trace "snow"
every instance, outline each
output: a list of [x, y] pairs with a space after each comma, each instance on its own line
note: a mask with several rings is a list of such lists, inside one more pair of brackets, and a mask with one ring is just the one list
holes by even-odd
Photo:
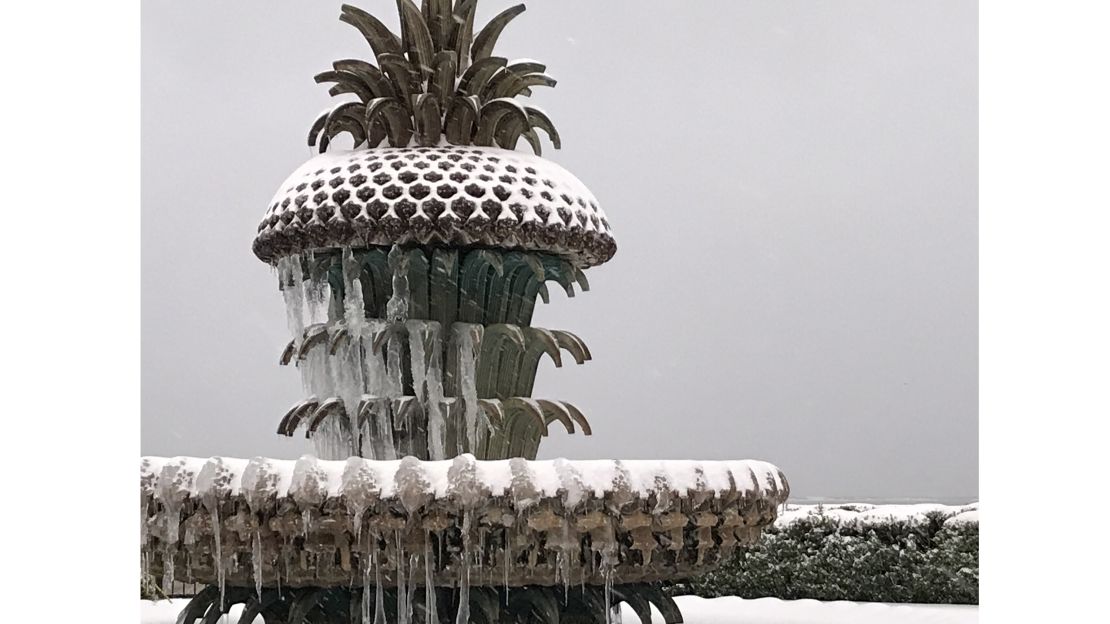
[[[745, 599], [730, 597], [707, 599], [691, 596], [682, 596], [674, 599], [683, 613], [685, 624], [914, 624], [919, 623], [942, 624], [970, 624], [978, 622], [978, 605], [938, 605], [863, 603], [841, 601], [827, 602], [812, 600], [783, 600], [775, 598]], [[154, 601], [141, 601], [141, 624], [175, 624], [178, 613], [188, 603], [185, 599]], [[626, 624], [637, 624], [639, 621], [627, 605], [622, 605], [622, 621]], [[236, 605], [221, 622], [237, 622], [242, 609], [241, 605]], [[653, 624], [664, 621], [653, 608]]]
[[947, 526], [969, 525], [971, 524], [978, 525], [979, 521], [979, 513], [977, 508], [959, 513], [947, 519], [944, 524]]
[[[707, 599], [694, 596], [684, 596], [675, 598], [687, 624], [910, 624], [927, 622], [933, 624], [961, 624], [978, 622], [978, 606], [958, 605], [937, 605], [862, 603], [842, 601], [826, 602], [811, 600], [783, 600], [775, 598], [745, 599], [730, 597]], [[639, 621], [625, 604], [622, 608], [623, 622], [631, 624]], [[652, 623], [663, 621], [656, 614]]]
[[903, 521], [913, 523], [927, 522], [927, 513], [941, 513], [948, 517], [945, 523], [978, 523], [978, 502], [962, 506], [935, 504], [879, 505], [863, 503], [851, 504], [819, 505], [796, 505], [788, 504], [775, 523], [776, 527], [783, 528], [794, 522], [807, 517], [819, 514], [842, 523], [857, 523], [863, 525], [871, 525], [884, 524], [893, 521]]
[[[511, 164], [522, 170], [532, 168], [537, 179], [551, 181], [551, 193], [557, 197], [565, 193], [576, 199], [581, 198], [587, 206], [571, 205], [570, 210], [586, 215], [583, 224], [584, 231], [600, 231], [612, 235], [607, 225], [601, 225], [600, 219], [607, 218], [605, 212], [599, 207], [595, 196], [578, 177], [553, 161], [526, 152], [481, 146], [453, 146], [442, 140], [432, 151], [443, 153], [458, 153], [481, 156], [483, 164], [489, 162]], [[387, 147], [349, 150], [331, 149], [308, 160], [289, 175], [272, 198], [266, 217], [298, 208], [292, 201], [304, 192], [296, 190], [299, 185], [317, 180], [329, 181], [336, 175], [330, 172], [336, 168], [346, 172], [352, 164], [361, 164], [362, 159], [369, 155], [412, 154], [422, 161], [428, 149], [413, 147], [399, 148]], [[535, 203], [522, 193], [528, 187], [513, 183], [507, 187], [513, 196], [501, 203], [505, 206], [517, 204], [525, 209], [524, 222], [532, 221], [551, 226], [563, 226], [555, 210], [551, 210], [545, 222], [534, 209]], [[477, 184], [489, 194], [499, 185], [499, 175], [506, 172], [500, 171], [485, 181], [476, 175], [467, 179], [464, 184]], [[345, 181], [337, 187], [347, 189], [353, 194], [357, 189]], [[592, 214], [599, 218], [599, 225], [595, 226], [590, 218]], [[458, 185], [446, 178], [441, 184]], [[282, 207], [287, 198], [291, 203]]]
[[[241, 492], [251, 507], [257, 510], [276, 498], [291, 496], [299, 502], [318, 504], [326, 498], [352, 492], [352, 499], [367, 503], [374, 498], [398, 497], [398, 478], [417, 484], [423, 493], [440, 500], [454, 496], [459, 488], [479, 485], [492, 496], [501, 496], [519, 488], [522, 474], [514, 487], [513, 460], [481, 461], [466, 453], [452, 460], [422, 461], [410, 457], [403, 472], [401, 460], [370, 460], [352, 457], [344, 461], [326, 461], [307, 454], [296, 461], [258, 457], [248, 460], [215, 457], [210, 459], [183, 457], [170, 458], [144, 457], [141, 461], [141, 490], [166, 504], [177, 505], [193, 495], [211, 501]], [[578, 460], [557, 459], [516, 462], [517, 471], [524, 473], [528, 488], [547, 498], [565, 495], [572, 506], [585, 498], [600, 496], [618, 484], [627, 486], [633, 494], [646, 496], [662, 488], [681, 494], [693, 492], [722, 493], [732, 489], [782, 500], [790, 490], [781, 472], [773, 465], [762, 461]], [[793, 507], [789, 514], [810, 514], [817, 506]], [[871, 514], [877, 517], [885, 511], [872, 509]], [[468, 475], [462, 483], [457, 475]]]

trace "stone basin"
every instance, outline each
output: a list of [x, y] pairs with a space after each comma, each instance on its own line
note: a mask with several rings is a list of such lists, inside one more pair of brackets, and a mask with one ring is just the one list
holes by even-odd
[[411, 457], [390, 462], [353, 458], [345, 461], [253, 459], [144, 457], [142, 461], [142, 556], [146, 571], [170, 583], [174, 580], [231, 587], [325, 587], [406, 583], [441, 587], [488, 586], [492, 587], [606, 585], [677, 580], [711, 570], [740, 544], [756, 540], [763, 528], [773, 523], [790, 489], [780, 469], [763, 461], [479, 460], [464, 454], [452, 460], [422, 461]]

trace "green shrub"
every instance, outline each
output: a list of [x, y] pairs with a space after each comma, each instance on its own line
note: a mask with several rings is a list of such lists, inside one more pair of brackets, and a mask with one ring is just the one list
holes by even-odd
[[840, 521], [820, 513], [800, 518], [785, 525], [768, 528], [758, 544], [738, 549], [734, 556], [716, 570], [701, 577], [669, 585], [671, 595], [691, 594], [705, 597], [738, 596], [745, 598], [772, 597], [787, 599], [847, 600], [872, 602], [978, 604], [978, 523], [943, 525], [951, 513], [934, 512], [917, 521], [901, 520], [870, 522]]

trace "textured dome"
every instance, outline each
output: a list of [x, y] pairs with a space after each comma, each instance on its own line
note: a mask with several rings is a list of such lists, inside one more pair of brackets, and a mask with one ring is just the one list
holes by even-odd
[[485, 147], [447, 146], [370, 149], [322, 154], [306, 162], [281, 185], [260, 225], [252, 249], [261, 260], [271, 263], [284, 256], [305, 251], [335, 247], [404, 244], [468, 245], [540, 251], [562, 256], [582, 269], [608, 261], [617, 250], [607, 218], [588, 189], [573, 175], [553, 162], [525, 153]]

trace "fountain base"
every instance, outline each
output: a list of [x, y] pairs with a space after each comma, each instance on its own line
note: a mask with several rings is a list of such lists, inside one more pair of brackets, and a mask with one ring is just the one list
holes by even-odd
[[531, 461], [520, 459], [485, 461], [464, 455], [445, 461], [349, 459], [345, 461], [200, 458], [143, 458], [141, 483], [142, 559], [147, 573], [170, 587], [174, 580], [212, 585], [239, 596], [246, 587], [259, 596], [269, 589], [285, 591], [348, 589], [373, 586], [400, 588], [409, 593], [436, 586], [437, 591], [514, 592], [524, 587], [526, 596], [567, 595], [577, 588], [585, 597], [600, 587], [647, 587], [665, 580], [678, 580], [711, 570], [740, 544], [753, 541], [775, 519], [790, 490], [779, 469], [761, 461]]
[[[433, 597], [422, 587], [398, 591], [397, 587], [338, 588], [307, 587], [303, 588], [265, 589], [259, 594], [253, 588], [227, 587], [222, 596], [216, 586], [209, 586], [195, 596], [179, 616], [178, 624], [213, 622], [239, 604], [244, 606], [239, 622], [248, 624], [260, 616], [269, 624], [368, 624], [372, 622], [409, 622], [413, 624], [454, 624], [457, 620], [463, 591], [455, 588], [436, 588]], [[652, 606], [662, 615], [666, 624], [682, 623], [681, 614], [674, 601], [657, 586], [649, 584], [621, 584], [608, 588], [595, 586], [547, 587], [528, 586], [517, 588], [472, 587], [466, 592], [468, 621], [477, 624], [606, 624], [614, 620], [609, 614], [622, 603], [629, 604], [644, 624], [651, 624]]]

